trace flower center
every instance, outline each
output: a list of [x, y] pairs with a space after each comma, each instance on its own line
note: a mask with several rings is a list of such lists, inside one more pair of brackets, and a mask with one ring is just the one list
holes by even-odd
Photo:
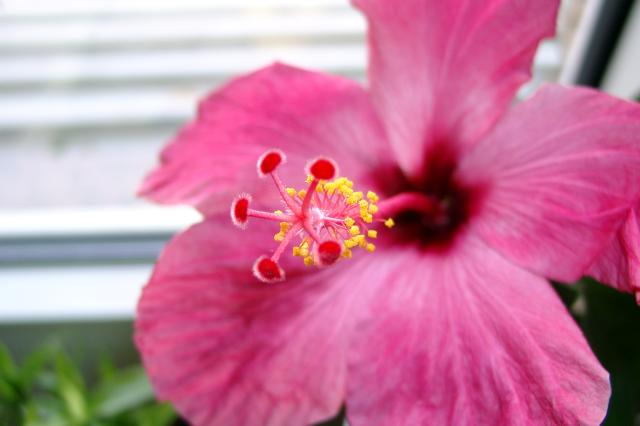
[[394, 241], [399, 242], [417, 243], [427, 250], [446, 250], [452, 246], [460, 232], [473, 216], [482, 192], [479, 188], [473, 188], [456, 180], [455, 173], [457, 165], [456, 156], [440, 146], [431, 152], [423, 176], [411, 182], [400, 173], [388, 173], [394, 177], [389, 180], [391, 187], [387, 188], [387, 195], [379, 207], [381, 214], [393, 217], [397, 224], [394, 234]]
[[344, 177], [334, 178], [337, 174], [337, 166], [331, 159], [319, 158], [310, 162], [307, 167], [307, 189], [298, 190], [292, 187], [285, 187], [275, 170], [286, 161], [285, 154], [278, 150], [269, 150], [258, 159], [258, 173], [260, 177], [271, 176], [284, 204], [284, 208], [271, 213], [250, 208], [252, 197], [248, 194], [240, 194], [233, 202], [231, 208], [231, 216], [233, 223], [244, 229], [250, 217], [278, 221], [281, 229], [273, 237], [279, 244], [271, 256], [262, 256], [255, 261], [253, 269], [254, 275], [263, 282], [271, 282], [282, 281], [285, 277], [285, 272], [277, 263], [287, 247], [292, 244], [292, 254], [303, 259], [305, 265], [328, 266], [343, 258], [352, 258], [352, 249], [361, 248], [368, 252], [375, 252], [375, 246], [371, 240], [377, 239], [377, 230], [373, 229], [373, 225], [378, 222], [384, 222], [387, 227], [392, 227], [394, 223], [393, 219], [375, 220], [379, 198], [372, 190], [365, 193], [353, 189], [353, 182]]

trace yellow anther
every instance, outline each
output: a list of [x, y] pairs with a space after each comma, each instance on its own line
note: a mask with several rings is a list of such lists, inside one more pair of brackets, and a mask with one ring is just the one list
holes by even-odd
[[345, 179], [345, 185], [349, 187], [349, 188], [353, 188], [353, 182], [347, 179]]
[[304, 243], [300, 245], [300, 256], [301, 256], [305, 257], [309, 255], [309, 247], [307, 243], [305, 241]]
[[344, 243], [347, 248], [348, 249], [356, 247], [358, 244], [358, 242], [353, 240], [354, 239], [347, 239], [349, 240], [345, 240]]
[[295, 188], [286, 188], [286, 191], [289, 196], [293, 197], [295, 196], [297, 191], [296, 192]]
[[304, 263], [306, 266], [310, 266], [314, 264], [313, 258], [312, 257], [307, 255], [308, 256], [304, 257]]
[[360, 234], [360, 230], [358, 226], [355, 225], [350, 227], [349, 232], [350, 234], [355, 236], [356, 235]]
[[358, 200], [352, 195], [348, 197], [347, 196], [346, 203], [349, 205], [354, 205], [356, 204]]
[[341, 177], [334, 180], [334, 183], [338, 186], [344, 185], [347, 181], [348, 180], [344, 177]]
[[324, 190], [324, 185], [321, 181], [316, 187], [316, 192], [318, 193], [322, 193]]
[[395, 225], [395, 221], [391, 218], [388, 218], [384, 223], [386, 227], [391, 228]]
[[312, 182], [313, 182], [314, 178], [312, 175], [307, 175], [305, 182], [309, 184]]
[[361, 210], [360, 215], [362, 219], [365, 223], [372, 223], [373, 220], [373, 216], [365, 211], [366, 212], [362, 212]]
[[377, 230], [368, 230], [367, 235], [369, 238], [373, 238], [373, 239], [377, 238]]
[[372, 191], [368, 191], [367, 194], [367, 198], [373, 203], [377, 203], [379, 200], [379, 198], [377, 194]]
[[371, 243], [368, 243], [366, 246], [366, 250], [369, 252], [374, 252], [375, 250], [375, 245]]
[[358, 202], [359, 201], [363, 199], [363, 193], [359, 191], [355, 192], [353, 192], [352, 196], [356, 198], [357, 198]]
[[348, 258], [346, 259], [352, 258], [352, 251], [349, 249], [347, 248], [343, 250], [342, 255], [343, 258]]
[[282, 210], [275, 210], [274, 213], [279, 215], [283, 215], [284, 214]]
[[353, 226], [355, 224], [355, 220], [350, 217], [346, 217], [348, 218], [344, 219], [344, 223], [349, 227]]
[[353, 194], [353, 190], [346, 185], [345, 186], [344, 184], [339, 187], [339, 191], [344, 195], [347, 196], [347, 197], [352, 195]]
[[279, 242], [283, 241], [285, 236], [284, 233], [280, 232], [278, 232], [278, 233], [274, 235], [274, 240]]
[[362, 242], [366, 241], [365, 238], [365, 236], [361, 234], [354, 236], [351, 239], [357, 243], [360, 244]]
[[335, 183], [328, 183], [324, 185], [326, 191], [329, 196], [332, 196], [335, 192], [337, 185], [336, 187]]
[[293, 246], [292, 248], [292, 252], [293, 256], [297, 256], [295, 257], [301, 256], [301, 250], [299, 246]]
[[298, 195], [300, 198], [304, 198], [305, 197], [307, 193], [306, 190], [300, 190], [299, 192], [298, 190]]
[[281, 233], [285, 233], [289, 228], [289, 223], [287, 222], [280, 222], [280, 231]]
[[369, 212], [372, 214], [374, 214], [378, 212], [378, 206], [377, 206], [374, 204], [370, 204], [369, 207]]
[[369, 204], [366, 200], [360, 200], [358, 203], [361, 209], [367, 209]]

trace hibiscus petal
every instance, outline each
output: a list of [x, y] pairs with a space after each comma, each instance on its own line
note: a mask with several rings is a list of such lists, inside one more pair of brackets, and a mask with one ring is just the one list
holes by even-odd
[[473, 225], [489, 244], [511, 259], [541, 275], [568, 282], [578, 279], [609, 242], [637, 199], [640, 189], [640, 106], [591, 90], [550, 85], [541, 89], [535, 96], [513, 108], [485, 139], [475, 146], [473, 151], [461, 163], [457, 177], [468, 183], [483, 186], [486, 192], [480, 211]]
[[323, 155], [338, 160], [341, 172], [360, 183], [385, 157], [385, 139], [366, 92], [356, 83], [343, 78], [308, 71], [280, 64], [276, 64], [251, 74], [235, 79], [202, 101], [197, 119], [185, 127], [162, 153], [160, 166], [147, 177], [140, 191], [142, 195], [161, 203], [185, 203], [197, 206], [206, 214], [214, 214], [227, 209], [234, 195], [245, 190], [254, 190], [254, 201], [275, 200], [275, 193], [269, 185], [269, 179], [259, 180], [256, 173], [256, 160], [268, 148], [279, 148], [287, 154], [289, 163], [279, 169], [284, 181], [296, 186], [304, 182], [304, 166], [309, 159]]
[[621, 291], [634, 293], [637, 301], [640, 305], [640, 210], [635, 209], [630, 211], [623, 225], [617, 232], [615, 237], [603, 252], [589, 268], [586, 274], [592, 276], [602, 283], [607, 284]]
[[406, 252], [397, 258], [396, 275], [388, 278], [385, 286], [370, 303], [370, 320], [354, 332], [354, 348], [348, 366], [349, 381], [347, 412], [351, 425], [522, 425], [527, 424], [598, 425], [606, 413], [610, 390], [607, 374], [593, 355], [579, 329], [548, 283], [506, 260], [479, 240], [461, 242], [448, 256]]
[[352, 0], [366, 15], [369, 22], [370, 64], [369, 72], [372, 95], [380, 116], [384, 118], [389, 138], [401, 166], [407, 174], [415, 176], [425, 169], [425, 157], [437, 144], [446, 143], [454, 152], [474, 143], [494, 124], [511, 102], [518, 87], [530, 78], [530, 69], [537, 46], [541, 39], [553, 35], [559, 0], [517, 1], [504, 0], [482, 1], [459, 0], [451, 1], [429, 0]]
[[[194, 425], [260, 425], [307, 424], [327, 418], [338, 412], [345, 395], [346, 350], [351, 318], [357, 311], [352, 305], [361, 281], [357, 280], [361, 273], [367, 276], [367, 271], [358, 267], [358, 260], [346, 261], [325, 269], [305, 268], [306, 274], [287, 264], [287, 282], [268, 285], [257, 281], [251, 274], [252, 263], [258, 255], [266, 253], [272, 242], [272, 231], [260, 224], [252, 224], [246, 232], [219, 225], [216, 219], [194, 227], [172, 241], [164, 252], [139, 302], [135, 339], [151, 381], [160, 399], [171, 400], [179, 412]], [[247, 240], [247, 232], [251, 233], [251, 241]]]

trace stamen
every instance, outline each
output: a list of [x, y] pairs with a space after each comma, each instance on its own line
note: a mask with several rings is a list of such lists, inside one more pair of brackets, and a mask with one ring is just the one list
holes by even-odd
[[[234, 199], [230, 210], [233, 223], [244, 229], [250, 216], [279, 222], [280, 230], [273, 237], [280, 244], [270, 257], [260, 256], [253, 265], [253, 273], [259, 280], [269, 283], [283, 280], [285, 276], [284, 270], [279, 266], [278, 261], [289, 245], [294, 244], [291, 251], [294, 257], [300, 257], [305, 265], [329, 266], [341, 258], [348, 259], [352, 257], [352, 249], [361, 248], [368, 252], [373, 252], [376, 246], [366, 238], [376, 239], [378, 231], [370, 228], [374, 222], [374, 216], [380, 209], [377, 204], [379, 197], [370, 190], [365, 193], [353, 190], [353, 182], [344, 177], [335, 178], [338, 172], [337, 165], [330, 159], [321, 157], [309, 162], [306, 168], [308, 174], [306, 178], [307, 188], [299, 190], [284, 185], [277, 174], [277, 168], [284, 163], [286, 158], [283, 152], [274, 148], [264, 153], [258, 160], [257, 168], [260, 178], [270, 175], [286, 207], [273, 213], [250, 208], [251, 196], [243, 193]], [[382, 223], [381, 219], [374, 223]], [[298, 243], [292, 242], [297, 239]]]

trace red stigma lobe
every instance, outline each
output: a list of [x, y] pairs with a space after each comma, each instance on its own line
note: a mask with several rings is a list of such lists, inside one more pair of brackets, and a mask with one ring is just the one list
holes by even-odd
[[284, 271], [280, 268], [276, 262], [266, 256], [262, 256], [256, 260], [253, 269], [254, 275], [260, 280], [264, 282], [270, 283], [284, 280], [285, 275]]
[[342, 251], [341, 247], [337, 242], [332, 240], [328, 240], [320, 244], [318, 248], [318, 252], [320, 263], [323, 265], [330, 265], [336, 262], [340, 256]]
[[285, 158], [284, 154], [278, 150], [272, 150], [268, 151], [261, 156], [258, 161], [258, 168], [260, 176], [265, 176], [273, 172], [280, 164], [284, 162]]
[[237, 226], [244, 228], [248, 220], [249, 214], [249, 205], [252, 198], [247, 194], [242, 194], [236, 198], [232, 204], [231, 211], [231, 215], [233, 223]]
[[334, 162], [328, 159], [324, 158], [318, 158], [311, 163], [308, 168], [308, 174], [312, 175], [315, 179], [324, 180], [329, 180], [334, 178], [337, 173], [337, 168]]

